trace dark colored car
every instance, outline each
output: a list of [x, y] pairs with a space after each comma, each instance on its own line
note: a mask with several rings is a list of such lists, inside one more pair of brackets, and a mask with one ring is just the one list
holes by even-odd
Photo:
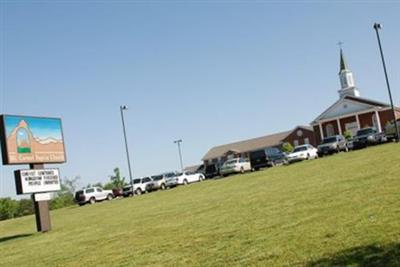
[[366, 147], [366, 146], [378, 144], [383, 143], [387, 141], [387, 138], [385, 134], [381, 132], [378, 132], [375, 128], [369, 127], [370, 128], [366, 128], [358, 130], [356, 135], [353, 139], [353, 145], [354, 149]]
[[123, 196], [124, 197], [132, 197], [134, 194], [133, 187], [131, 185], [127, 185], [125, 186], [124, 186], [122, 190]]
[[207, 165], [205, 168], [204, 173], [203, 173], [206, 179], [210, 179], [214, 177], [219, 176], [219, 169], [217, 168], [215, 164], [211, 164], [213, 165]]
[[340, 135], [333, 135], [335, 136], [325, 137], [322, 142], [318, 147], [318, 156], [321, 157], [328, 154], [337, 153], [341, 151], [348, 151], [347, 142], [344, 136]]
[[121, 188], [116, 188], [112, 189], [112, 190], [114, 197], [118, 197], [123, 196], [123, 189]]
[[285, 154], [279, 149], [275, 147], [271, 147], [266, 149], [250, 152], [250, 160], [251, 166], [253, 170], [258, 170], [261, 168], [270, 167], [274, 166], [278, 164], [287, 164], [287, 158]]

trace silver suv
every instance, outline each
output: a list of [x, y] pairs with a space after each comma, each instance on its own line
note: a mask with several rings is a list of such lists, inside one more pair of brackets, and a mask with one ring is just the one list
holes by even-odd
[[144, 193], [147, 193], [153, 190], [153, 186], [154, 186], [153, 180], [149, 177], [143, 177], [145, 178], [141, 178], [135, 179], [133, 180], [133, 184], [134, 194], [136, 195], [140, 195]]
[[81, 206], [87, 203], [93, 204], [96, 202], [104, 200], [112, 200], [114, 196], [113, 195], [112, 190], [105, 190], [99, 187], [90, 187], [92, 188], [88, 188], [81, 190], [77, 191], [75, 194], [75, 201]]
[[335, 135], [333, 136], [327, 137], [323, 139], [322, 143], [318, 146], [318, 156], [321, 157], [328, 154], [337, 153], [341, 151], [348, 151], [347, 142], [343, 135]]

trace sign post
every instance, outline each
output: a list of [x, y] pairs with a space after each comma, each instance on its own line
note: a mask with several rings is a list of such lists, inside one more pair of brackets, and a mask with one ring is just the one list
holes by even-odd
[[26, 116], [4, 115], [0, 115], [0, 143], [2, 150], [3, 165], [29, 164], [30, 169], [24, 170], [18, 170], [14, 171], [17, 194], [30, 194], [34, 205], [36, 223], [38, 232], [47, 232], [51, 230], [51, 223], [49, 209], [50, 194], [47, 192], [52, 192], [60, 190], [60, 178], [58, 169], [44, 169], [44, 163], [64, 163], [66, 159], [62, 129], [61, 124], [61, 120], [57, 118], [47, 118]]
[[[51, 224], [49, 210], [49, 201], [36, 201], [35, 198], [35, 194], [32, 194], [32, 200], [34, 204], [35, 215], [37, 230], [39, 232], [47, 232], [51, 230]], [[30, 169], [44, 169], [44, 164], [30, 164]]]

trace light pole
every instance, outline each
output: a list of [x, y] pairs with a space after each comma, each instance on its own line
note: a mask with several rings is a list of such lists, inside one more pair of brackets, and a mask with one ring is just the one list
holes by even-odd
[[130, 160], [129, 152], [128, 147], [126, 132], [125, 126], [124, 115], [123, 111], [128, 109], [128, 107], [124, 105], [125, 106], [120, 106], [121, 119], [122, 121], [123, 130], [125, 145], [127, 158], [128, 164], [129, 173], [130, 181], [130, 183], [133, 191], [133, 180], [131, 167]]
[[176, 143], [178, 147], [179, 156], [180, 160], [181, 171], [183, 172], [183, 162], [182, 158], [181, 147], [180, 145], [182, 141], [182, 139], [178, 139], [180, 140], [175, 140], [174, 143]]
[[385, 76], [386, 82], [387, 87], [390, 100], [391, 107], [393, 115], [394, 120], [394, 124], [396, 131], [396, 141], [399, 142], [400, 136], [399, 132], [399, 128], [397, 124], [396, 119], [395, 109], [393, 103], [390, 86], [388, 78], [386, 66], [382, 48], [379, 32], [379, 31], [382, 27], [382, 25], [378, 23], [374, 23], [374, 26], [373, 26], [376, 32], [379, 48]]

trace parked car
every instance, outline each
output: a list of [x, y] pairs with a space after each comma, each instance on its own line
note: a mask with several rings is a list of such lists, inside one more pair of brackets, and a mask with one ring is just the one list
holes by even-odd
[[123, 196], [123, 189], [121, 188], [113, 188], [112, 191], [114, 197], [119, 197]]
[[77, 191], [75, 194], [75, 201], [81, 206], [87, 203], [93, 204], [99, 201], [106, 200], [112, 200], [114, 196], [111, 190], [103, 190], [102, 188], [98, 187], [91, 187], [81, 190]]
[[334, 153], [337, 153], [341, 151], [348, 151], [347, 142], [344, 136], [340, 135], [333, 135], [335, 136], [325, 137], [322, 142], [318, 147], [318, 156], [322, 157], [322, 156]]
[[171, 188], [176, 186], [178, 185], [178, 181], [177, 174], [176, 172], [170, 172], [163, 174], [163, 175], [165, 179], [167, 188]]
[[133, 185], [134, 193], [136, 195], [142, 195], [140, 194], [151, 192], [153, 189], [153, 182], [151, 178], [149, 177], [145, 177], [143, 178], [134, 179], [133, 181]]
[[234, 173], [243, 173], [247, 171], [251, 171], [251, 164], [249, 160], [250, 159], [240, 158], [233, 158], [235, 159], [230, 159], [224, 162], [220, 169], [220, 175], [223, 176]]
[[278, 164], [286, 164], [288, 163], [286, 155], [279, 149], [274, 147], [270, 147], [270, 148], [250, 152], [250, 160], [251, 166], [253, 170], [258, 170], [261, 168], [270, 167], [274, 166]]
[[167, 186], [165, 175], [153, 175], [155, 176], [151, 176], [151, 177], [153, 181], [153, 190], [160, 190], [158, 189], [164, 190], [168, 187]]
[[[396, 136], [396, 128], [394, 123], [392, 120], [392, 122], [386, 125], [384, 130], [385, 134], [386, 135], [388, 139], [394, 139]], [[397, 126], [400, 130], [400, 119], [397, 119], [396, 124], [397, 122]]]
[[288, 160], [290, 163], [298, 161], [306, 160], [310, 159], [314, 159], [318, 157], [318, 151], [316, 148], [309, 144], [305, 144], [305, 145], [296, 146], [293, 151], [293, 152], [288, 155]]
[[126, 197], [132, 197], [134, 195], [134, 191], [132, 185], [129, 184], [129, 185], [124, 186], [123, 189], [123, 196]]
[[353, 146], [355, 149], [360, 148], [366, 147], [366, 146], [378, 144], [383, 143], [387, 141], [387, 139], [386, 135], [382, 132], [378, 132], [376, 128], [370, 127], [366, 128], [365, 128], [358, 130], [356, 135], [353, 139]]
[[193, 173], [185, 171], [185, 172], [177, 174], [178, 184], [181, 185], [185, 185], [189, 183], [204, 181], [205, 177], [203, 174], [199, 173]]
[[215, 165], [217, 164], [210, 164], [212, 165], [207, 165], [205, 168], [204, 174], [206, 178], [206, 179], [210, 179], [215, 177], [218, 176], [219, 176], [219, 170], [217, 166]]

